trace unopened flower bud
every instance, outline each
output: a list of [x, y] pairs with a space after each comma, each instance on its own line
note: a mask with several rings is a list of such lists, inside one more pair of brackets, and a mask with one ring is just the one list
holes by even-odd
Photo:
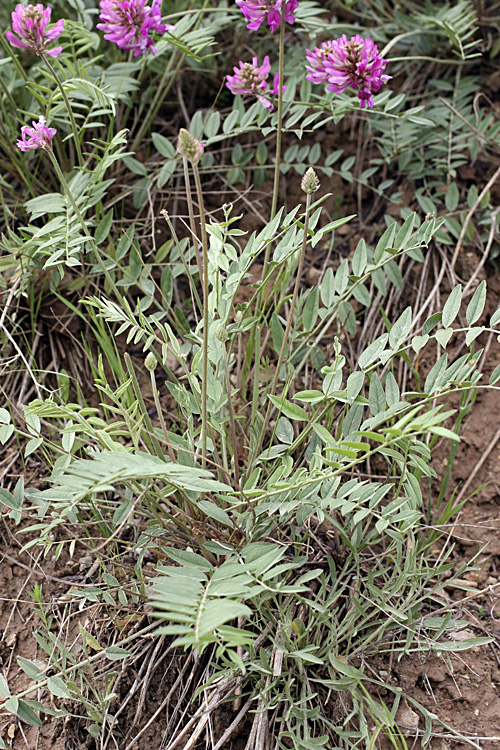
[[218, 340], [224, 343], [228, 340], [229, 336], [226, 329], [224, 325], [220, 324], [217, 328], [215, 334]]
[[311, 194], [315, 192], [319, 189], [320, 185], [318, 178], [313, 168], [310, 167], [305, 173], [302, 179], [301, 185], [301, 189], [307, 194]]
[[184, 128], [180, 129], [177, 144], [177, 151], [189, 161], [194, 164], [198, 163], [204, 151], [204, 147], [203, 144]]
[[153, 352], [149, 352], [146, 357], [145, 362], [145, 366], [147, 370], [151, 372], [154, 371], [157, 365], [157, 360]]

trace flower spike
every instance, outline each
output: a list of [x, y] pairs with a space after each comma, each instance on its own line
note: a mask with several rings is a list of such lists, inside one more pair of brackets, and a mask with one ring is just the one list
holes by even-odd
[[177, 151], [190, 162], [196, 165], [204, 153], [204, 145], [183, 127], [179, 132], [177, 144]]

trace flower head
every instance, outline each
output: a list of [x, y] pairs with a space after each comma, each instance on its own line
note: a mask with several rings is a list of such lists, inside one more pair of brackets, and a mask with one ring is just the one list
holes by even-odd
[[258, 30], [265, 19], [269, 26], [272, 34], [280, 26], [281, 20], [282, 3], [285, 1], [285, 21], [292, 24], [295, 22], [294, 12], [298, 6], [298, 0], [235, 0], [245, 17], [249, 22], [246, 27], [252, 30]]
[[372, 93], [377, 93], [382, 84], [386, 83], [391, 77], [383, 73], [387, 64], [386, 60], [382, 59], [373, 40], [355, 35], [349, 41], [344, 34], [340, 39], [324, 43], [320, 48], [315, 48], [314, 52], [307, 50], [308, 72], [306, 78], [314, 83], [327, 83], [327, 89], [341, 94], [350, 86], [357, 90], [361, 108], [366, 106], [373, 107]]
[[151, 37], [154, 32], [162, 36], [166, 31], [172, 31], [176, 27], [161, 23], [161, 0], [153, 0], [151, 7], [146, 4], [147, 0], [100, 0], [100, 18], [102, 23], [97, 24], [97, 28], [103, 31], [105, 40], [115, 43], [121, 49], [134, 50], [134, 58], [142, 54], [146, 55], [150, 50], [154, 55], [157, 51], [154, 46], [154, 42]]
[[[271, 89], [267, 90], [267, 80], [270, 70], [270, 64], [269, 57], [265, 56], [262, 66], [258, 67], [258, 58], [254, 57], [251, 63], [247, 63], [239, 62], [239, 67], [233, 67], [234, 75], [226, 75], [227, 80], [226, 85], [233, 94], [238, 95], [251, 94], [255, 95], [261, 104], [265, 107], [272, 110], [274, 108], [268, 96], [277, 94], [279, 89], [279, 74], [274, 75], [273, 86]], [[287, 87], [283, 86], [283, 90]]]
[[17, 145], [20, 150], [24, 152], [40, 148], [52, 150], [52, 139], [58, 130], [51, 128], [46, 125], [46, 121], [44, 116], [40, 116], [38, 123], [32, 120], [32, 127], [26, 125], [21, 128], [21, 139], [17, 140]]
[[202, 156], [204, 152], [204, 145], [183, 127], [179, 132], [177, 144], [177, 151], [190, 162], [196, 164]]
[[301, 184], [301, 188], [305, 193], [309, 195], [315, 192], [319, 189], [320, 185], [318, 178], [314, 170], [311, 166], [305, 173], [302, 179]]
[[62, 33], [64, 29], [64, 20], [59, 20], [50, 30], [46, 29], [50, 21], [52, 9], [50, 7], [46, 8], [40, 2], [35, 5], [27, 5], [17, 4], [11, 15], [13, 32], [6, 30], [6, 36], [11, 45], [20, 48], [31, 49], [38, 55], [45, 54], [56, 58], [62, 51], [62, 45], [48, 51], [47, 46], [56, 40]]

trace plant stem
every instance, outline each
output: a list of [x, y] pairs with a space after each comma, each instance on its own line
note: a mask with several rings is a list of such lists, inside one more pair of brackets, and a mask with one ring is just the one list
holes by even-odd
[[144, 118], [131, 146], [131, 150], [135, 152], [142, 141], [144, 136], [148, 129], [152, 124], [161, 105], [177, 77], [186, 56], [185, 52], [182, 54], [170, 79], [165, 86], [166, 79], [170, 72], [175, 55], [174, 53], [166, 67], [153, 99], [149, 112], [149, 116]]
[[126, 365], [131, 381], [132, 387], [140, 409], [147, 431], [144, 432], [143, 437], [144, 442], [152, 454], [163, 460], [166, 458], [157, 438], [145, 404], [140, 385], [138, 381], [132, 361], [128, 352], [125, 352], [124, 357]]
[[[275, 393], [281, 368], [283, 363], [288, 344], [288, 339], [292, 325], [294, 310], [296, 305], [304, 262], [308, 236], [309, 213], [311, 200], [311, 194], [307, 194], [306, 199], [306, 203], [302, 244], [301, 246], [300, 257], [295, 284], [286, 326], [277, 364], [270, 391], [268, 395], [268, 403], [264, 419], [260, 433], [254, 452], [253, 460], [259, 455], [269, 422], [273, 405], [270, 399]], [[252, 461], [249, 461], [249, 469], [251, 469]]]
[[202, 277], [203, 299], [203, 332], [202, 355], [202, 391], [201, 395], [202, 447], [202, 467], [206, 466], [208, 421], [207, 416], [207, 391], [208, 369], [208, 344], [209, 322], [209, 311], [208, 300], [209, 296], [208, 277], [208, 241], [205, 222], [205, 216], [203, 196], [199, 172], [197, 163], [192, 163], [200, 214], [200, 218], [202, 249], [203, 271]]
[[279, 45], [279, 73], [278, 96], [277, 121], [276, 148], [276, 156], [273, 191], [270, 220], [272, 220], [276, 214], [278, 198], [280, 175], [281, 148], [282, 132], [283, 110], [284, 61], [285, 21], [286, 3], [282, 1]]
[[[283, 111], [283, 92], [284, 70], [284, 51], [286, 2], [282, 2], [281, 15], [279, 45], [279, 75], [278, 92], [277, 115], [276, 149], [274, 178], [272, 202], [271, 207], [270, 222], [275, 217], [277, 210], [280, 176], [281, 150]], [[269, 242], [265, 251], [261, 280], [263, 284], [267, 274], [271, 249], [271, 245]], [[262, 287], [257, 302], [257, 314], [259, 314], [263, 300], [264, 292], [264, 287]]]
[[42, 55], [42, 58], [46, 66], [53, 77], [58, 87], [66, 107], [70, 119], [77, 156], [80, 167], [84, 167], [84, 161], [81, 149], [79, 134], [73, 112], [71, 105], [60, 80], [56, 72], [46, 55]]
[[116, 296], [119, 300], [122, 298], [113, 279], [101, 258], [101, 255], [94, 239], [90, 233], [84, 218], [78, 207], [56, 158], [51, 149], [45, 149], [50, 158], [63, 189], [66, 194], [79, 221], [83, 231], [89, 242], [95, 255], [97, 261]]
[[191, 188], [189, 179], [188, 164], [186, 157], [183, 156], [183, 167], [185, 180], [187, 201], [190, 226], [193, 240], [193, 245], [200, 278], [200, 281], [203, 275], [202, 266], [202, 261], [200, 257], [197, 238], [196, 234], [194, 217], [193, 206], [191, 195]]
[[235, 416], [232, 401], [232, 394], [231, 383], [229, 373], [229, 365], [227, 351], [225, 341], [222, 345], [223, 352], [224, 372], [226, 389], [228, 401], [228, 410], [231, 444], [233, 455], [233, 461], [234, 475], [237, 486], [240, 484], [239, 471], [239, 453], [237, 443], [235, 421]]

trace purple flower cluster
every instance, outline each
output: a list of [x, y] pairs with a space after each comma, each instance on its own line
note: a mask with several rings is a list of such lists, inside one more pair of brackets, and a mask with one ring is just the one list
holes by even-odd
[[134, 58], [151, 51], [154, 55], [156, 52], [152, 36], [155, 32], [161, 35], [176, 28], [170, 25], [161, 23], [161, 0], [153, 0], [151, 7], [146, 4], [147, 0], [100, 0], [100, 18], [103, 23], [97, 24], [97, 28], [103, 31], [105, 40], [115, 43], [121, 49], [134, 50]]
[[255, 31], [259, 29], [261, 25], [265, 20], [269, 26], [272, 34], [280, 26], [281, 20], [282, 4], [285, 1], [285, 21], [292, 24], [295, 21], [294, 12], [298, 6], [298, 0], [236, 0], [235, 1], [240, 8], [243, 14], [248, 21], [247, 28]]
[[61, 45], [50, 50], [46, 48], [52, 43], [64, 32], [64, 20], [59, 20], [49, 31], [47, 27], [50, 21], [52, 9], [50, 7], [46, 8], [40, 2], [35, 5], [27, 5], [17, 4], [15, 11], [11, 13], [13, 31], [6, 31], [6, 36], [11, 45], [19, 48], [30, 49], [38, 55], [44, 54], [56, 58], [62, 51]]
[[[279, 86], [279, 73], [275, 74], [272, 88], [267, 89], [267, 80], [270, 70], [270, 64], [269, 57], [265, 56], [262, 66], [258, 67], [258, 58], [253, 56], [252, 63], [247, 63], [239, 62], [239, 67], [233, 67], [234, 75], [226, 75], [227, 80], [226, 85], [233, 94], [238, 95], [250, 94], [255, 95], [260, 103], [266, 108], [271, 110], [275, 108], [268, 97], [272, 95], [278, 94]], [[283, 90], [287, 87], [283, 86]]]
[[383, 73], [387, 64], [386, 60], [381, 57], [373, 40], [355, 35], [348, 41], [344, 34], [340, 39], [329, 41], [316, 48], [313, 52], [306, 50], [308, 63], [306, 67], [309, 72], [305, 77], [315, 84], [326, 83], [327, 89], [341, 94], [350, 86], [357, 90], [360, 106], [373, 108], [373, 101], [372, 94], [378, 92], [381, 86], [389, 80], [390, 76]]
[[39, 148], [48, 149], [52, 150], [52, 139], [58, 130], [51, 128], [46, 125], [45, 117], [40, 115], [39, 122], [32, 121], [32, 127], [26, 125], [21, 128], [21, 139], [17, 140], [17, 147], [23, 152], [25, 152]]

